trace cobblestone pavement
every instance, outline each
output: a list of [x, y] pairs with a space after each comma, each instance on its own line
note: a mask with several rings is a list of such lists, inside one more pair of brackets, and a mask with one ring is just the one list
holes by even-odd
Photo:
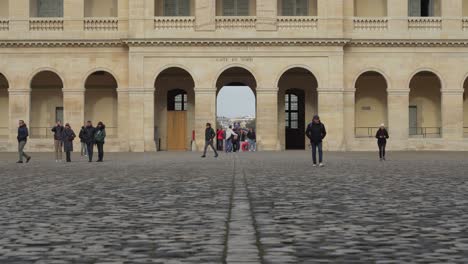
[[0, 263], [65, 263], [305, 263], [468, 263], [468, 155], [461, 153], [390, 153], [388, 162], [378, 162], [374, 153], [326, 153], [327, 162], [325, 168], [311, 168], [309, 152], [285, 152], [281, 153], [240, 153], [202, 160], [197, 153], [109, 154], [105, 163], [88, 163], [76, 157], [77, 162], [69, 164], [53, 162], [53, 154], [34, 154], [30, 164], [15, 165], [15, 154], [0, 154]]

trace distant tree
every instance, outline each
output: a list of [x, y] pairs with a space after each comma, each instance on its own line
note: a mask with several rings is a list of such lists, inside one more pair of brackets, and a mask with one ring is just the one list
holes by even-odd
[[255, 130], [256, 130], [256, 118], [255, 118], [251, 120], [246, 123], [246, 128], [251, 128]]

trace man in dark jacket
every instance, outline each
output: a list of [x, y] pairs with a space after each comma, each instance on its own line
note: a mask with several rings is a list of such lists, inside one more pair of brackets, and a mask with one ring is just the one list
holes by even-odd
[[25, 146], [27, 142], [27, 139], [29, 135], [29, 132], [27, 127], [23, 120], [19, 120], [18, 134], [17, 137], [18, 143], [19, 161], [16, 163], [23, 163], [23, 157], [26, 158], [26, 162], [27, 164], [30, 160], [32, 158], [23, 151]]
[[93, 148], [95, 143], [95, 139], [96, 129], [92, 126], [92, 122], [88, 120], [83, 134], [83, 139], [86, 144], [88, 153], [89, 162], [92, 162], [93, 154]]
[[81, 145], [81, 157], [85, 156], [86, 157], [88, 156], [87, 149], [87, 145], [84, 138], [85, 136], [84, 137], [86, 129], [86, 127], [85, 129], [86, 123], [85, 126], [82, 126], [80, 131], [79, 134], [80, 141]]
[[55, 158], [56, 162], [61, 162], [62, 160], [63, 139], [63, 135], [64, 128], [61, 123], [61, 121], [57, 121], [56, 126], [54, 126], [51, 130], [54, 134], [54, 146]]
[[319, 156], [319, 166], [322, 167], [324, 166], [323, 161], [323, 155], [322, 142], [326, 135], [326, 131], [325, 127], [323, 123], [322, 124], [318, 115], [315, 115], [312, 122], [307, 126], [306, 135], [309, 139], [311, 144], [312, 150], [313, 167], [317, 167], [316, 152], [318, 148]]
[[206, 154], [208, 146], [212, 146], [211, 147], [215, 153], [215, 158], [219, 157], [218, 156], [218, 154], [214, 146], [213, 141], [216, 136], [216, 134], [210, 123], [208, 123], [206, 124], [205, 135], [205, 141], [204, 152], [202, 156], [200, 157], [205, 158], [206, 156]]
[[386, 129], [384, 124], [381, 124], [380, 127], [375, 136], [378, 140], [379, 153], [380, 161], [382, 161], [386, 160], [386, 148], [387, 140], [389, 137], [388, 131]]

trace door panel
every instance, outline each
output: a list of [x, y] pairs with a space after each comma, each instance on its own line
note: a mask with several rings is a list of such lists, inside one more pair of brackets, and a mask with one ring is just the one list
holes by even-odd
[[417, 114], [418, 116], [417, 110], [417, 106], [410, 106], [409, 109], [409, 125], [410, 135], [417, 135], [418, 131], [418, 127]]
[[286, 127], [286, 150], [301, 150], [305, 149], [305, 95], [303, 90], [287, 90], [285, 98], [286, 102], [285, 103]]
[[187, 112], [185, 111], [167, 111], [167, 149], [170, 151], [185, 151], [187, 146], [186, 145], [186, 136], [187, 126], [186, 128]]

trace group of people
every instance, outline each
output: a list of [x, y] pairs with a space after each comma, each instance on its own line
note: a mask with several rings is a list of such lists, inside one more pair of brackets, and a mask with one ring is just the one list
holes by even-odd
[[[214, 145], [214, 139], [217, 138], [217, 149], [222, 151], [223, 146], [225, 146], [225, 152], [236, 152], [239, 148], [243, 151], [255, 151], [256, 145], [256, 135], [253, 129], [249, 129], [247, 132], [242, 129], [235, 131], [237, 128], [233, 129], [231, 125], [227, 130], [218, 129], [216, 134], [210, 123], [206, 123], [205, 140], [205, 147], [202, 157], [205, 158], [208, 146], [211, 146], [215, 153], [215, 157], [219, 157]], [[312, 155], [313, 167], [324, 167], [323, 158], [323, 141], [327, 134], [325, 126], [321, 121], [319, 116], [315, 115], [311, 123], [308, 125], [305, 133], [310, 142], [312, 150]], [[386, 161], [386, 146], [389, 135], [384, 124], [381, 124], [375, 136], [378, 144], [380, 161]], [[243, 142], [239, 146], [238, 141]], [[318, 153], [318, 164], [317, 161], [317, 151]]]
[[217, 151], [223, 151], [223, 150], [227, 153], [240, 151], [245, 152], [249, 151], [253, 152], [256, 151], [256, 131], [252, 128], [244, 129], [239, 126], [230, 126], [226, 129], [217, 129]]
[[[92, 162], [94, 145], [96, 145], [98, 150], [98, 158], [97, 162], [103, 162], [104, 154], [104, 145], [106, 136], [105, 125], [100, 121], [96, 127], [93, 126], [91, 121], [87, 121], [80, 131], [79, 136], [81, 144], [81, 157], [87, 157], [89, 162]], [[64, 127], [59, 120], [51, 130], [54, 135], [54, 144], [55, 162], [62, 162], [62, 152], [66, 152], [66, 162], [71, 162], [71, 154], [73, 151], [73, 143], [76, 137], [76, 135], [69, 123], [66, 123]], [[30, 156], [24, 152], [24, 148], [27, 142], [29, 135], [29, 131], [24, 121], [20, 119], [19, 123], [17, 140], [18, 140], [19, 161], [16, 163], [23, 163], [23, 159], [25, 158], [27, 163], [31, 160], [31, 156]]]
[[[215, 132], [210, 123], [207, 122], [205, 132], [205, 144], [202, 158], [206, 157], [208, 147], [212, 148], [217, 158], [218, 156], [217, 150], [229, 152], [244, 151], [256, 151], [256, 132], [251, 128], [246, 131], [237, 126], [233, 129], [231, 125], [225, 130], [220, 128]], [[98, 150], [98, 158], [97, 162], [103, 162], [104, 154], [104, 146], [106, 134], [105, 125], [100, 121], [97, 126], [93, 128], [92, 121], [87, 121], [80, 131], [79, 136], [81, 143], [81, 156], [88, 157], [89, 162], [92, 162], [94, 145], [96, 145]], [[76, 134], [67, 122], [64, 127], [59, 120], [52, 129], [54, 137], [55, 158], [57, 163], [62, 161], [62, 149], [66, 154], [66, 161], [71, 163], [71, 152], [73, 152], [73, 142], [76, 137]], [[323, 167], [323, 141], [327, 134], [325, 126], [321, 121], [319, 116], [315, 115], [311, 123], [308, 125], [305, 133], [311, 144], [313, 166]], [[23, 163], [24, 158], [27, 164], [32, 158], [24, 152], [24, 148], [27, 142], [29, 135], [28, 129], [24, 121], [20, 119], [17, 136], [19, 159], [18, 163]], [[380, 161], [386, 161], [386, 146], [389, 135], [384, 125], [382, 123], [375, 136], [378, 144]], [[214, 147], [214, 140], [217, 139], [217, 148]], [[317, 150], [318, 152], [318, 164], [317, 161]]]

